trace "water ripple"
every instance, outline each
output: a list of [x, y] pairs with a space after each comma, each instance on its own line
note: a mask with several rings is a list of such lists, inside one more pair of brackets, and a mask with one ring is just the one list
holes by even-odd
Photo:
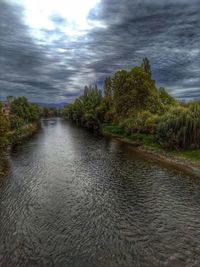
[[57, 119], [53, 125], [50, 121], [44, 121], [42, 131], [33, 139], [23, 145], [16, 148], [8, 162], [12, 170], [0, 186], [0, 266], [4, 267], [43, 266], [88, 266], [139, 266], [200, 266], [200, 182], [178, 170], [170, 169], [154, 163], [149, 159], [144, 159], [125, 145], [117, 141], [108, 140], [66, 123]]

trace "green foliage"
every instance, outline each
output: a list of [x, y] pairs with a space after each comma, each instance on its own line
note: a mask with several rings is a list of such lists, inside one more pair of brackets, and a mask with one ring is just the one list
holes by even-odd
[[21, 126], [29, 123], [38, 121], [40, 118], [42, 113], [42, 109], [37, 105], [28, 103], [28, 100], [24, 97], [20, 97], [16, 99], [14, 99], [11, 103], [11, 114], [10, 118], [11, 122], [11, 125], [13, 129], [21, 127]]
[[116, 73], [113, 79], [114, 89], [114, 103], [116, 110], [116, 112], [123, 116], [129, 115], [129, 111], [135, 109], [136, 111], [143, 110], [148, 110], [151, 112], [157, 112], [160, 108], [159, 96], [158, 91], [155, 85], [155, 83], [146, 72], [144, 72], [142, 68], [136, 67], [129, 72], [125, 71], [121, 71]]
[[34, 104], [29, 104], [29, 115], [30, 113], [29, 121], [31, 122], [35, 122], [39, 121], [39, 118], [40, 120], [42, 114], [42, 110], [38, 105]]
[[194, 104], [188, 107], [184, 107], [180, 106], [171, 108], [168, 112], [161, 117], [157, 128], [157, 132], [158, 140], [166, 147], [171, 148], [182, 149], [195, 148], [199, 148], [200, 146], [200, 105]]
[[53, 107], [46, 107], [41, 110], [42, 114], [43, 119], [44, 118], [59, 117], [62, 115], [61, 112], [61, 110]]
[[113, 86], [111, 77], [107, 77], [105, 80], [104, 85], [104, 95], [105, 97], [109, 97], [111, 99], [113, 96]]
[[25, 97], [20, 97], [16, 99], [10, 95], [7, 99], [7, 106], [8, 108], [10, 104], [10, 113], [5, 114], [2, 108], [3, 106], [4, 105], [0, 104], [0, 146], [2, 146], [13, 143], [15, 141], [23, 138], [32, 134], [34, 130], [33, 127], [38, 124], [34, 122], [38, 122], [41, 116], [41, 108], [40, 108], [35, 104], [30, 104]]
[[178, 106], [180, 104], [164, 89], [166, 88], [160, 87], [159, 90], [159, 97], [161, 105], [161, 113], [163, 113], [167, 112], [170, 108], [170, 107], [174, 106]]
[[28, 101], [25, 97], [19, 97], [19, 98], [13, 101], [11, 105], [11, 114], [16, 116], [17, 117], [21, 118], [24, 122], [24, 123], [28, 123], [28, 120], [30, 116], [29, 106]]
[[[114, 77], [107, 77], [104, 84], [104, 94], [102, 98], [101, 91], [95, 86], [85, 87], [84, 95], [75, 100], [72, 104], [65, 107], [64, 112], [64, 116], [68, 119], [75, 121], [78, 124], [88, 128], [98, 129], [101, 124], [107, 122], [122, 123], [127, 130], [131, 132], [148, 132], [146, 131], [153, 132], [155, 127], [156, 120], [154, 117], [154, 122], [147, 121], [146, 127], [144, 130], [144, 120], [142, 112], [146, 112], [147, 116], [148, 117], [160, 112], [162, 105], [159, 92], [156, 87], [155, 82], [151, 78], [151, 68], [148, 59], [144, 59], [142, 67], [134, 67], [131, 71], [121, 70], [115, 73]], [[145, 116], [145, 122], [147, 119]]]
[[147, 73], [150, 77], [150, 79], [152, 74], [151, 70], [151, 66], [149, 61], [148, 58], [144, 58], [141, 66], [145, 73]]
[[[92, 87], [93, 86], [86, 87], [83, 95], [77, 99], [71, 104], [65, 107], [63, 113], [66, 118], [74, 121], [78, 124], [88, 128], [97, 129], [102, 123], [109, 122], [120, 123], [129, 132], [145, 132], [154, 133], [158, 119], [158, 114], [161, 113], [163, 106], [173, 104], [173, 98], [168, 95], [165, 91], [157, 89], [155, 83], [151, 78], [151, 69], [150, 64], [147, 58], [145, 58], [141, 67], [134, 67], [131, 71], [121, 70], [116, 72], [113, 77], [107, 77], [104, 84], [104, 94], [102, 98], [101, 92], [96, 86]], [[164, 98], [167, 103], [164, 102]]]
[[20, 117], [15, 115], [11, 115], [10, 118], [11, 129], [14, 130], [19, 128], [23, 126], [24, 125], [24, 121], [23, 118]]
[[159, 90], [159, 96], [162, 104], [165, 105], [172, 105], [176, 104], [176, 100], [168, 93], [167, 92], [164, 87], [160, 87]]
[[128, 133], [145, 133], [154, 134], [156, 130], [157, 125], [159, 118], [160, 117], [156, 114], [153, 114], [149, 111], [148, 110], [146, 111], [139, 112], [133, 116], [126, 118], [128, 119], [123, 119], [120, 124], [120, 126], [124, 128]]
[[151, 77], [151, 65], [146, 57], [141, 66], [133, 68], [131, 71], [121, 70], [115, 73], [113, 77], [106, 78], [104, 85], [104, 93], [103, 98], [99, 89], [95, 86], [85, 87], [84, 95], [77, 99], [70, 105], [65, 107], [64, 114], [66, 118], [74, 121], [78, 124], [91, 129], [97, 129], [103, 124], [110, 123], [106, 131], [112, 134], [139, 140], [139, 136], [145, 136], [143, 141], [147, 139], [146, 136], [153, 136], [154, 142], [156, 137], [159, 143], [168, 148], [184, 149], [189, 148], [200, 148], [200, 103], [196, 102], [191, 104], [183, 104], [177, 101], [162, 87], [157, 89], [155, 82]]
[[0, 136], [2, 136], [6, 134], [10, 129], [10, 122], [7, 116], [5, 116], [0, 110]]
[[111, 136], [120, 137], [121, 140], [127, 141], [134, 144], [134, 145], [138, 145], [142, 144], [149, 147], [159, 147], [159, 146], [155, 144], [155, 138], [154, 136], [150, 134], [138, 133], [127, 133], [127, 132], [124, 128], [119, 126], [120, 125], [112, 124], [103, 124], [102, 126], [102, 130], [103, 134]]
[[101, 90], [98, 89], [96, 85], [95, 86], [91, 86], [87, 87], [86, 85], [84, 92], [84, 95], [75, 100], [75, 102], [65, 107], [64, 112], [64, 116], [68, 119], [73, 121], [80, 125], [81, 125], [90, 129], [98, 129], [100, 124], [100, 118], [101, 118], [104, 111], [104, 109], [103, 104], [101, 107], [102, 95]]
[[198, 163], [200, 162], [200, 150], [198, 149], [188, 149], [190, 150], [173, 151], [173, 155], [176, 156], [178, 156], [180, 158], [191, 160]]
[[117, 125], [113, 124], [103, 124], [102, 126], [102, 130], [104, 134], [107, 134], [115, 136], [121, 136], [119, 137], [123, 136], [126, 137], [127, 135], [126, 131], [124, 130], [125, 129]]

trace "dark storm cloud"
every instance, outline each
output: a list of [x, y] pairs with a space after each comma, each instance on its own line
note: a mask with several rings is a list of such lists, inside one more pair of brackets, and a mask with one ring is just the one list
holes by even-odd
[[33, 101], [48, 102], [70, 101], [82, 93], [82, 89], [86, 83], [97, 83], [101, 85], [104, 78], [122, 68], [129, 69], [136, 65], [141, 63], [143, 57], [147, 56], [152, 63], [153, 75], [159, 86], [165, 86], [175, 97], [188, 99], [199, 98], [200, 72], [200, 28], [200, 18], [198, 10], [200, 10], [200, 2], [195, 0], [186, 1], [182, 0], [120, 0], [102, 0], [97, 9], [90, 11], [89, 20], [100, 23], [103, 27], [96, 26], [81, 36], [74, 38], [67, 35], [63, 31], [63, 27], [67, 25], [67, 19], [55, 13], [50, 19], [54, 26], [53, 30], [43, 27], [38, 32], [34, 32], [24, 21], [24, 8], [20, 1], [11, 2], [7, 0], [0, 0], [0, 88], [1, 96], [12, 95], [25, 95]]
[[[117, 68], [130, 68], [136, 64], [140, 63], [142, 58], [146, 56], [150, 58], [152, 65], [154, 77], [160, 85], [166, 86], [175, 96], [183, 98], [188, 98], [190, 94], [198, 88], [200, 83], [199, 73], [200, 65], [200, 52], [199, 48], [200, 38], [200, 29], [199, 31], [200, 19], [199, 13], [200, 1], [134, 1], [126, 1], [115, 2], [117, 1], [104, 1], [101, 14], [102, 20], [106, 21], [108, 26], [106, 33], [97, 31], [91, 33], [92, 38], [96, 41], [95, 49], [99, 55], [99, 59], [103, 57], [104, 61], [95, 62], [92, 66], [94, 69], [96, 63], [101, 72], [107, 71], [111, 72]], [[186, 79], [188, 81], [187, 86], [183, 83]]]
[[0, 5], [0, 62], [1, 66], [0, 71], [0, 92], [2, 97], [9, 95], [25, 95], [30, 96], [33, 100], [37, 100], [37, 94], [41, 95], [40, 94], [41, 87], [36, 87], [30, 84], [31, 79], [35, 79], [35, 83], [39, 82], [39, 76], [41, 76], [40, 68], [44, 65], [45, 60], [44, 51], [35, 45], [33, 41], [28, 34], [26, 26], [21, 22], [20, 18], [22, 15], [22, 10], [17, 6], [14, 8], [1, 0]]

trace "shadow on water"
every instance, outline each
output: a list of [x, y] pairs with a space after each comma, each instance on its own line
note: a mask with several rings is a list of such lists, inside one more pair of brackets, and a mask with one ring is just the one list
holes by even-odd
[[170, 171], [178, 172], [189, 176], [193, 180], [197, 182], [198, 183], [200, 183], [200, 172], [198, 167], [196, 168], [191, 168], [191, 167], [187, 165], [181, 164], [175, 160], [170, 160], [167, 156], [167, 160], [165, 157], [159, 157], [159, 153], [158, 155], [150, 153], [147, 151], [139, 150], [138, 148], [131, 144], [125, 142], [119, 139], [106, 136], [104, 138], [107, 145], [115, 143], [115, 147], [116, 145], [121, 151], [125, 151], [126, 154], [130, 157], [136, 157], [141, 160], [148, 162], [155, 165], [156, 166], [160, 166], [161, 168], [165, 168], [169, 170]]
[[11, 174], [11, 164], [9, 156], [9, 151], [4, 150], [0, 150], [0, 185], [3, 184], [7, 176]]

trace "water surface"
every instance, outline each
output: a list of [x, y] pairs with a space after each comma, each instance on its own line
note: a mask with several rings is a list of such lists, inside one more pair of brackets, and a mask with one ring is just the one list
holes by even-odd
[[73, 266], [178, 266], [200, 266], [200, 181], [180, 171], [157, 164], [150, 159], [144, 158], [126, 145], [114, 140], [109, 140], [76, 127], [59, 119], [43, 120], [41, 131], [33, 138], [21, 146], [16, 147], [8, 159], [9, 175], [1, 180], [0, 187], [0, 266], [7, 267], [20, 266], [54, 266], [58, 267]]

